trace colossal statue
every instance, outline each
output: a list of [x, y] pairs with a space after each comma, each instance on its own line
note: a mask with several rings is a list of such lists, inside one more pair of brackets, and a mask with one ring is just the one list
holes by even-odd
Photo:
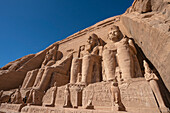
[[[42, 76], [45, 69], [45, 66], [50, 66], [56, 63], [56, 61], [61, 59], [61, 52], [57, 51], [57, 46], [54, 46], [53, 48], [46, 52], [46, 55], [44, 60], [42, 64], [40, 69], [36, 69], [31, 71], [28, 71], [26, 76], [22, 85], [22, 89], [24, 89], [34, 86], [32, 85], [36, 85], [39, 84], [39, 80]], [[38, 79], [35, 79], [36, 78]]]
[[[131, 39], [127, 38], [128, 37], [123, 37], [123, 36], [118, 26], [113, 25], [111, 28], [111, 29], [108, 34], [108, 36], [109, 42], [104, 46], [103, 55], [103, 66], [106, 77], [102, 77], [107, 81], [114, 80], [116, 75], [115, 76], [116, 71], [116, 67], [119, 70], [121, 75], [122, 79], [126, 81], [127, 80], [133, 77], [137, 74], [140, 73], [142, 76], [140, 68], [136, 55], [136, 50], [134, 45]], [[135, 68], [137, 67], [137, 72], [135, 72]], [[133, 59], [132, 57], [133, 55]]]
[[[81, 84], [88, 84], [94, 82], [100, 81], [101, 77], [100, 79], [101, 64], [102, 44], [101, 45], [100, 40], [96, 34], [91, 34], [88, 39], [86, 45], [80, 46], [78, 58], [74, 58], [72, 62], [71, 70], [71, 74], [70, 83], [75, 84], [77, 80], [77, 78], [80, 78], [78, 75], [78, 73], [81, 73], [82, 76], [81, 79]], [[94, 70], [96, 74], [94, 76]]]
[[[58, 61], [54, 64], [51, 66], [43, 66], [44, 70], [42, 70], [40, 69], [36, 78], [33, 86], [31, 90], [28, 98], [31, 98], [29, 99], [28, 99], [27, 103], [38, 104], [38, 105], [42, 104], [42, 99], [44, 95], [44, 93], [48, 88], [51, 83], [49, 82], [51, 82], [51, 78], [53, 74], [54, 73], [58, 73], [64, 75], [68, 75], [71, 64], [72, 57], [73, 57], [72, 53], [62, 59]], [[36, 98], [37, 97], [39, 98]]]

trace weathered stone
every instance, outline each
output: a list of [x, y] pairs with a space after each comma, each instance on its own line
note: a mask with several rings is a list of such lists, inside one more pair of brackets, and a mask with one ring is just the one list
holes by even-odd
[[[8, 90], [0, 93], [0, 112], [16, 112], [21, 110], [22, 113], [30, 113], [34, 112], [39, 113], [114, 113], [124, 112], [131, 113], [165, 113], [169, 112], [170, 104], [170, 94], [168, 90], [170, 87], [169, 77], [170, 59], [169, 60], [170, 52], [169, 34], [170, 29], [169, 24], [170, 8], [168, 0], [135, 0], [131, 7], [122, 15], [109, 18], [74, 34], [61, 41], [56, 42], [44, 50], [34, 55], [28, 55], [10, 63], [1, 68], [0, 69], [0, 90]], [[22, 84], [21, 91], [16, 91], [14, 90]], [[28, 105], [22, 108], [19, 103], [24, 103]], [[149, 63], [145, 62], [143, 66], [143, 59]]]
[[49, 106], [53, 107], [55, 103], [56, 94], [57, 90], [56, 82], [55, 82], [53, 87], [52, 87], [48, 90], [47, 91], [45, 95], [42, 100], [43, 104], [43, 106]]

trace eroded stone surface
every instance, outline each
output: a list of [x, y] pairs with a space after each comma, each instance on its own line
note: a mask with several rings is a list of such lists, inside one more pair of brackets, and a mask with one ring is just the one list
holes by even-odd
[[[22, 113], [93, 113], [109, 113], [113, 112], [146, 113], [165, 113], [169, 112], [168, 107], [170, 107], [170, 94], [167, 88], [169, 88], [169, 61], [170, 52], [169, 35], [169, 2], [166, 0], [135, 0], [131, 7], [122, 15], [109, 18], [81, 31], [72, 35], [61, 41], [54, 43], [44, 50], [36, 54], [23, 57], [6, 65], [0, 69], [0, 90], [9, 90], [0, 92], [0, 112], [16, 112], [21, 110]], [[21, 90], [16, 91], [16, 89], [21, 85]], [[143, 64], [143, 60], [149, 62]], [[23, 105], [27, 105], [24, 108]], [[22, 107], [20, 106], [22, 102]]]

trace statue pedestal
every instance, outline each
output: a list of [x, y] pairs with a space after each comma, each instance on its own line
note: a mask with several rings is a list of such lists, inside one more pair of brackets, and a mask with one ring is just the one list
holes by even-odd
[[78, 108], [78, 106], [82, 106], [82, 90], [77, 86], [73, 86], [71, 89], [70, 87], [71, 91], [71, 101], [73, 108]]
[[14, 104], [2, 103], [0, 106], [0, 112], [21, 112], [21, 109], [26, 105], [24, 104]]

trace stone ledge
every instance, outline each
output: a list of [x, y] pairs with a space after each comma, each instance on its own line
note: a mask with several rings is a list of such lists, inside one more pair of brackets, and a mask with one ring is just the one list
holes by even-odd
[[6, 112], [4, 113], [8, 112], [6, 113], [12, 113], [16, 112], [17, 113], [21, 111], [21, 109], [26, 105], [22, 104], [14, 104], [2, 103], [0, 107], [0, 113], [3, 112], [1, 113]]
[[152, 108], [148, 109], [142, 108], [127, 108], [127, 111], [108, 111], [104, 110], [106, 111], [100, 110], [89, 110], [80, 108], [76, 109], [70, 108], [52, 107], [48, 107], [36, 106], [25, 106], [27, 107], [22, 108], [21, 113], [160, 113], [158, 109]]

